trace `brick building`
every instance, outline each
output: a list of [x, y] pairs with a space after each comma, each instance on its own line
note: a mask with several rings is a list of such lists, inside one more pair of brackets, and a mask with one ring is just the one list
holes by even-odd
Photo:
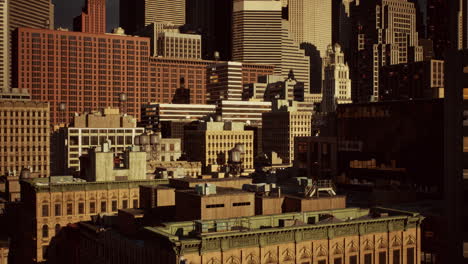
[[[33, 100], [37, 100], [49, 102], [51, 106], [51, 124], [68, 123], [76, 112], [80, 113], [107, 107], [122, 107], [130, 114], [139, 118], [141, 104], [149, 102], [170, 103], [181, 86], [181, 78], [185, 80], [185, 88], [190, 90], [190, 103], [205, 104], [206, 93], [207, 66], [215, 63], [214, 61], [159, 58], [150, 58], [150, 42], [148, 38], [127, 36], [122, 34], [93, 34], [89, 33], [19, 28], [14, 39], [13, 52], [14, 61], [13, 66], [13, 86], [29, 90]], [[272, 74], [273, 66], [265, 65], [243, 64], [242, 71], [242, 83], [249, 83], [255, 82], [258, 76]], [[121, 94], [127, 94], [127, 99], [124, 103], [119, 100]]]
[[79, 16], [74, 19], [74, 27], [75, 31], [79, 31], [89, 33], [105, 34], [106, 30], [106, 0], [86, 0], [86, 7], [84, 11]]

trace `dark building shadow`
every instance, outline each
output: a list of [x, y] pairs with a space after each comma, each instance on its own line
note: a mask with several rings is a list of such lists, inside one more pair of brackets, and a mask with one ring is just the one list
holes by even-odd
[[310, 57], [310, 93], [314, 93], [314, 94], [323, 92], [322, 91], [322, 60], [320, 56], [320, 53], [315, 45], [308, 43], [301, 43], [300, 48], [305, 50], [305, 55]]

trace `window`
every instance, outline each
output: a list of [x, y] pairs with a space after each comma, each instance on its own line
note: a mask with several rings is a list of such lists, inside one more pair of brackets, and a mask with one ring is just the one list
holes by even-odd
[[54, 208], [54, 212], [55, 216], [61, 216], [61, 204], [55, 204]]
[[319, 259], [318, 264], [327, 264], [327, 261], [325, 260], [320, 260]]
[[248, 206], [252, 203], [248, 202], [242, 202], [238, 203], [233, 203], [234, 208], [235, 207], [240, 206]]
[[101, 204], [101, 212], [106, 212], [106, 206], [107, 206], [105, 201], [102, 201]]
[[123, 200], [122, 203], [122, 207], [123, 209], [127, 209], [128, 207], [128, 201], [127, 200]]
[[415, 263], [414, 252], [415, 254], [414, 249], [415, 248], [407, 248], [407, 264], [413, 264]]
[[379, 263], [377, 264], [386, 264], [386, 258], [387, 260], [386, 252], [379, 252]]
[[333, 263], [336, 264], [342, 264], [342, 258], [335, 258]]
[[364, 264], [372, 264], [372, 254], [370, 253], [366, 254], [364, 256]]
[[115, 200], [113, 200], [111, 204], [112, 210], [113, 212], [117, 211], [117, 201]]
[[213, 204], [209, 205], [206, 205], [206, 208], [217, 208], [224, 207], [224, 204]]
[[49, 215], [49, 205], [45, 204], [43, 205], [42, 206], [42, 216], [44, 217], [48, 217]]
[[78, 207], [78, 214], [84, 214], [84, 202], [79, 202]]
[[71, 203], [67, 203], [67, 215], [72, 215], [73, 213], [73, 204]]
[[357, 264], [357, 256], [350, 256], [349, 259], [349, 264]]
[[95, 202], [90, 202], [90, 213], [92, 214], [96, 213], [96, 206]]
[[133, 208], [138, 208], [138, 199], [134, 199], [133, 202]]
[[48, 238], [49, 236], [49, 232], [48, 227], [47, 225], [43, 225], [42, 230], [42, 237], [44, 238]]
[[48, 246], [42, 246], [42, 251], [43, 259], [46, 259], [47, 257], [47, 252]]
[[400, 250], [393, 250], [393, 264], [400, 264]]

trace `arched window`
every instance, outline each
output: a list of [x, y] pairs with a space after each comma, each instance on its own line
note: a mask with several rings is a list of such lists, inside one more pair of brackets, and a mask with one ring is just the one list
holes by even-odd
[[60, 224], [56, 224], [55, 227], [55, 234], [56, 236], [59, 232], [61, 228]]
[[49, 230], [47, 225], [43, 225], [42, 230], [42, 237], [44, 238], [48, 238], [49, 236]]

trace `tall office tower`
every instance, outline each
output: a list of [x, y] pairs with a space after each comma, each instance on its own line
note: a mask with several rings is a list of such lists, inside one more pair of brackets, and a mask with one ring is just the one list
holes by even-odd
[[339, 43], [334, 45], [329, 45], [327, 52], [327, 56], [324, 60], [324, 70], [325, 76], [323, 88], [323, 92], [322, 111], [329, 112], [334, 112], [337, 104], [352, 103], [351, 96], [351, 80], [349, 76], [349, 68], [347, 63], [345, 63], [344, 54]]
[[23, 169], [29, 168], [30, 172], [40, 177], [49, 177], [50, 173], [50, 156], [50, 125], [49, 104], [41, 102], [6, 100], [0, 100], [0, 120], [4, 120], [0, 124], [0, 131], [2, 131], [2, 137], [0, 137], [0, 171], [0, 175], [5, 175], [10, 172], [15, 172], [18, 177]]
[[[2, 87], [0, 89], [3, 92], [9, 92], [11, 81], [11, 69], [12, 63], [11, 48], [12, 50], [11, 44], [13, 40], [12, 33], [17, 27], [42, 28], [48, 28], [52, 29], [54, 26], [54, 7], [50, 0], [6, 0], [0, 2], [3, 7], [3, 5], [8, 8], [8, 13], [9, 19], [5, 18], [4, 23], [8, 23], [8, 33], [9, 35], [7, 39], [0, 40], [1, 42], [6, 44], [9, 54], [2, 58], [3, 63], [1, 64], [0, 69], [2, 72], [6, 72], [8, 74], [4, 77], [5, 83], [0, 79]], [[2, 8], [1, 14], [5, 14], [6, 10]], [[2, 53], [5, 51], [2, 47]]]
[[[188, 30], [196, 32], [202, 35], [203, 50], [202, 57], [205, 59], [216, 59], [217, 55], [222, 61], [228, 61], [232, 60], [232, 45], [231, 41], [232, 29], [232, 20], [233, 0], [186, 0], [186, 26]], [[215, 57], [215, 51], [217, 54]]]
[[352, 85], [355, 91], [354, 98], [355, 101], [377, 101], [379, 98], [379, 71], [381, 66], [419, 61], [423, 61], [423, 49], [418, 42], [418, 33], [416, 30], [416, 10], [414, 4], [405, 0], [384, 0], [374, 1], [368, 0], [355, 3], [355, 8], [352, 12], [353, 22], [354, 28], [352, 46], [353, 51], [352, 72], [353, 79], [356, 83]]
[[332, 13], [332, 43], [339, 43], [341, 46], [345, 54], [346, 62], [348, 59], [351, 37], [352, 26], [351, 21], [351, 4], [355, 0], [333, 0]]
[[146, 26], [153, 23], [170, 23], [181, 26], [185, 24], [185, 0], [120, 0], [120, 26], [124, 28], [128, 33], [132, 34], [142, 29]]
[[79, 16], [74, 19], [74, 30], [83, 32], [88, 33], [104, 34], [106, 31], [106, 0], [86, 0], [86, 6], [80, 16]]
[[306, 90], [309, 90], [309, 62], [303, 51], [299, 50], [299, 45], [289, 38], [288, 31], [288, 23], [282, 20], [281, 9], [281, 1], [239, 0], [234, 2], [233, 11], [233, 44], [232, 55], [234, 61], [238, 61], [265, 64], [270, 64], [275, 66], [275, 74], [287, 77], [291, 69], [295, 72], [298, 81], [303, 82]]
[[288, 17], [292, 27], [290, 29], [292, 37], [297, 43], [308, 43], [314, 45], [319, 52], [321, 57], [326, 56], [327, 46], [332, 43], [332, 0], [289, 0], [288, 9]]
[[5, 93], [10, 91], [10, 56], [9, 45], [10, 41], [9, 22], [8, 16], [9, 10], [9, 4], [10, 0], [0, 0], [0, 57], [2, 58], [2, 62], [0, 65], [0, 93]]
[[450, 0], [427, 0], [427, 16], [426, 20], [427, 34], [426, 38], [433, 41], [434, 49], [434, 59], [444, 59], [444, 51], [451, 46], [451, 42], [449, 38], [449, 20], [450, 18], [449, 7], [448, 7]]

